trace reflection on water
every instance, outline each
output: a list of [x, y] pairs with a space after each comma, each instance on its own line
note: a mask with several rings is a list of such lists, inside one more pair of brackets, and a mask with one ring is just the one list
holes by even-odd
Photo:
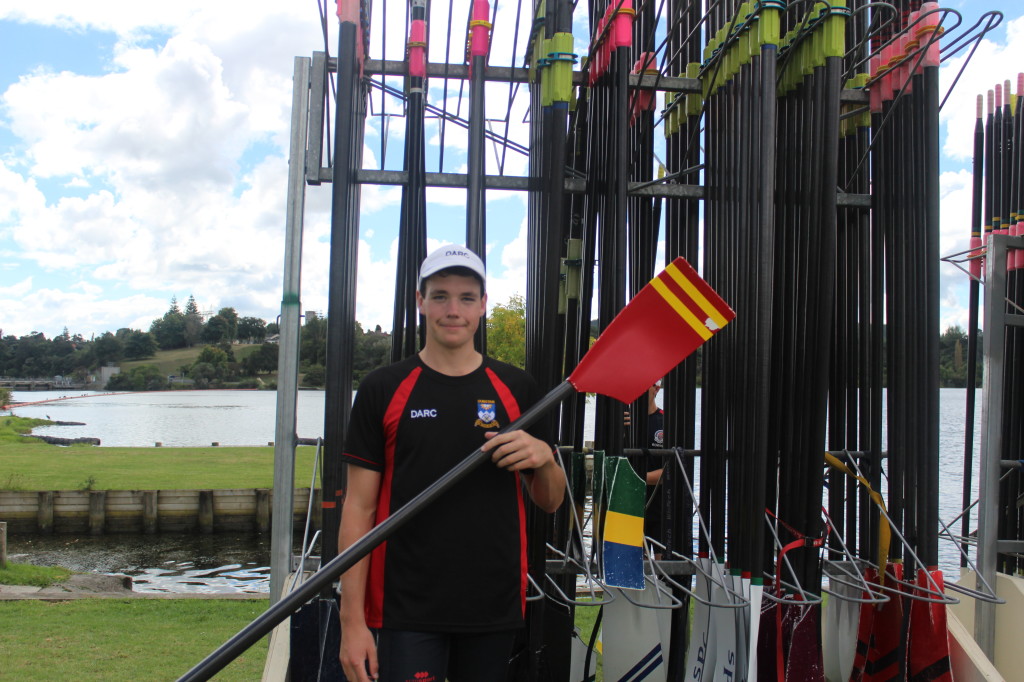
[[109, 574], [124, 574], [132, 577], [135, 591], [151, 593], [169, 592], [216, 593], [268, 593], [269, 589], [270, 537], [258, 535], [199, 535], [166, 534], [149, 536], [137, 535], [76, 536], [64, 535], [40, 536], [9, 536], [8, 553], [11, 561], [41, 565], [60, 565], [76, 571]]

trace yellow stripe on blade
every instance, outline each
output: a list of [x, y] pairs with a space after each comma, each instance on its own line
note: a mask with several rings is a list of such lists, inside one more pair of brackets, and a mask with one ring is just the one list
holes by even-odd
[[638, 547], [642, 546], [644, 534], [644, 518], [611, 511], [606, 512], [604, 535], [604, 541]]
[[689, 326], [691, 326], [705, 341], [711, 338], [712, 332], [702, 321], [697, 318], [659, 278], [657, 277], [650, 282], [657, 292]]
[[726, 325], [727, 321], [717, 308], [711, 303], [674, 263], [670, 263], [665, 270], [672, 278], [683, 290], [712, 320], [720, 329]]

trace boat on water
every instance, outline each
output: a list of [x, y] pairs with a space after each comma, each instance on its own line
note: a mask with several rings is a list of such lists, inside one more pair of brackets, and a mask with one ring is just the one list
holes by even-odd
[[[526, 253], [525, 368], [548, 393], [546, 418], [555, 420], [572, 499], [554, 516], [530, 515], [531, 568], [526, 627], [509, 680], [592, 680], [598, 646], [605, 680], [993, 680], [1020, 677], [1013, 638], [1021, 600], [1020, 419], [1023, 382], [1020, 207], [1024, 128], [1008, 87], [981, 128], [973, 249], [939, 259], [939, 65], [944, 57], [969, 52], [1002, 18], [989, 12], [974, 24], [933, 2], [701, 2], [618, 0], [589, 2], [396, 4], [341, 0], [335, 47], [295, 59], [288, 213], [281, 325], [271, 610], [181, 679], [205, 679], [288, 617], [293, 627], [276, 629], [267, 679], [337, 679], [335, 582], [343, 570], [398, 528], [383, 524], [340, 555], [335, 538], [346, 483], [339, 462], [350, 406], [363, 188], [384, 185], [400, 187], [391, 359], [417, 352], [420, 324], [412, 295], [418, 265], [441, 229], [426, 219], [439, 189], [464, 191], [465, 227], [458, 240], [487, 260], [490, 233], [508, 226], [487, 207], [498, 191], [524, 193]], [[315, 547], [322, 569], [303, 580], [292, 580], [291, 502], [305, 198], [329, 184], [331, 201], [328, 378], [322, 463], [323, 525]], [[965, 445], [968, 477], [975, 453], [982, 462], [977, 526], [950, 527], [938, 516], [939, 268], [960, 265], [974, 298], [966, 374], [974, 382], [980, 309], [985, 311], [982, 450]], [[628, 333], [630, 350], [601, 371], [627, 381], [666, 346], [680, 348], [680, 318], [704, 345], [665, 366], [662, 447], [651, 447], [646, 387], [625, 396], [597, 382], [595, 440], [583, 442], [583, 397], [573, 379], [589, 361], [593, 318], [599, 345]], [[940, 541], [964, 548], [964, 575], [947, 577], [937, 567]], [[601, 635], [584, 640], [572, 625], [576, 609], [601, 609]], [[630, 314], [653, 289], [668, 306], [660, 318]], [[392, 120], [401, 120], [400, 157], [386, 152]], [[651, 467], [663, 470], [654, 492], [635, 482]], [[715, 318], [710, 291], [735, 312], [735, 319]], [[642, 532], [644, 515], [661, 520], [654, 534]], [[424, 492], [443, 495], [448, 476]], [[974, 506], [969, 478], [964, 508]]]

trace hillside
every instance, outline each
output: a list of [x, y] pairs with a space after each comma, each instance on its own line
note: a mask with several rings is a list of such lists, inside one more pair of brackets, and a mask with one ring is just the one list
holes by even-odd
[[[181, 375], [180, 368], [184, 365], [193, 365], [205, 346], [198, 345], [191, 348], [185, 348], [162, 351], [157, 351], [155, 357], [141, 360], [124, 361], [118, 364], [123, 372], [142, 365], [155, 365], [162, 375]], [[245, 357], [259, 348], [259, 344], [239, 344], [232, 347], [236, 362], [241, 362]], [[260, 375], [265, 381], [268, 375]], [[271, 375], [272, 380], [275, 375]]]

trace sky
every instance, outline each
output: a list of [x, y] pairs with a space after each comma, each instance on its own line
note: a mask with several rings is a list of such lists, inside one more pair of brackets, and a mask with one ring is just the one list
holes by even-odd
[[[38, 331], [51, 338], [64, 330], [87, 337], [125, 327], [145, 330], [169, 308], [172, 296], [182, 305], [192, 295], [203, 312], [232, 306], [240, 314], [274, 321], [280, 312], [293, 63], [296, 56], [310, 56], [325, 45], [316, 1], [223, 0], [164, 3], [0, 0], [0, 334], [19, 336]], [[976, 96], [1024, 68], [1024, 8], [1009, 0], [955, 0], [945, 5], [961, 11], [970, 24], [985, 10], [1004, 11], [1005, 21], [983, 41], [941, 112], [941, 255], [967, 249], [971, 198], [970, 172]], [[396, 187], [363, 186], [356, 317], [366, 328], [391, 326], [400, 190]], [[491, 190], [487, 199], [488, 286], [491, 305], [526, 292], [526, 194]], [[307, 188], [301, 296], [303, 310], [327, 311], [330, 189], [325, 185]], [[433, 188], [428, 191], [428, 244], [464, 241], [465, 191]], [[401, 168], [405, 120], [399, 116], [375, 116], [366, 130], [364, 168]], [[431, 119], [426, 123], [428, 171], [466, 172], [466, 135], [460, 128]], [[519, 87], [507, 118], [508, 87], [487, 86], [489, 126], [525, 144], [527, 91]], [[942, 326], [967, 323], [966, 276], [950, 264], [941, 265]], [[390, 3], [391, 21], [376, 9], [370, 53], [400, 60], [404, 46], [401, 4]], [[493, 55], [522, 53], [526, 18], [515, 32], [512, 2], [499, 5], [500, 30], [495, 29]], [[448, 23], [465, 26], [466, 3], [460, 0], [451, 15], [431, 18], [431, 61], [442, 61]], [[526, 174], [526, 157], [488, 147], [487, 173]], [[459, 106], [456, 84], [431, 78], [430, 102]], [[396, 101], [374, 91], [370, 108], [375, 114], [400, 112]], [[940, 77], [944, 94], [963, 59], [957, 56], [944, 63]], [[336, 52], [334, 4], [329, 2], [328, 51]], [[577, 32], [577, 54], [587, 51]]]

